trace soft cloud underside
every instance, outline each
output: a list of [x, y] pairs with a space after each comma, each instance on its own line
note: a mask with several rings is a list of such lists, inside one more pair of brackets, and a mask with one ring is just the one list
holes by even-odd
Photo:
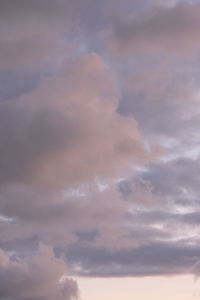
[[78, 299], [78, 288], [75, 281], [69, 278], [67, 274], [97, 277], [171, 275], [192, 273], [198, 277], [199, 273], [199, 158], [199, 27], [200, 1], [191, 2], [141, 1], [67, 1], [21, 1], [8, 0], [0, 3], [0, 77], [2, 83], [0, 90], [0, 298], [12, 300]]

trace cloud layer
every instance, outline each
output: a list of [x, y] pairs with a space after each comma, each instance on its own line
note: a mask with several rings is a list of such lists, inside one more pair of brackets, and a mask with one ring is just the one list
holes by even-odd
[[122, 51], [146, 53], [157, 54], [161, 53], [167, 56], [170, 54], [178, 55], [193, 52], [197, 52], [199, 48], [199, 20], [200, 8], [199, 3], [195, 4], [189, 4], [188, 2], [181, 2], [174, 6], [156, 6], [149, 10], [140, 14], [137, 14], [125, 21], [123, 20], [116, 24], [113, 31], [113, 39], [111, 44], [114, 50], [118, 52]]
[[144, 276], [186, 274], [191, 273], [199, 277], [199, 222], [200, 218], [199, 199], [199, 128], [200, 124], [199, 97], [199, 25], [200, 1], [179, 1], [168, 3], [164, 1], [102, 1], [78, 0], [40, 1], [8, 0], [0, 3], [0, 45], [2, 50], [0, 56], [0, 166], [0, 298], [12, 300], [78, 299], [79, 295], [77, 284], [70, 276]]

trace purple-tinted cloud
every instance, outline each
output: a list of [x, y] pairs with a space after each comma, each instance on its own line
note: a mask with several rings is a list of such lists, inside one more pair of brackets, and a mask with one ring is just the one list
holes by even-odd
[[111, 47], [115, 52], [122, 51], [132, 53], [136, 52], [151, 53], [159, 53], [160, 51], [166, 55], [173, 54], [184, 54], [190, 52], [198, 52], [199, 46], [199, 20], [200, 8], [199, 3], [195, 4], [189, 4], [186, 2], [180, 2], [173, 6], [157, 6], [141, 14], [129, 18], [116, 24], [113, 31], [113, 40], [111, 37]]
[[78, 289], [75, 281], [66, 277], [65, 263], [61, 260], [55, 258], [51, 248], [41, 244], [38, 254], [29, 258], [19, 258], [15, 260], [11, 260], [7, 254], [2, 249], [0, 252], [0, 276], [1, 280], [0, 287], [0, 292], [1, 298], [6, 299], [18, 300], [19, 299], [28, 299], [32, 300], [35, 299], [39, 300], [44, 299], [65, 299], [67, 300], [78, 299]]
[[67, 277], [73, 274], [87, 276], [140, 276], [167, 275], [192, 273], [199, 276], [199, 223], [200, 219], [199, 198], [199, 128], [200, 124], [199, 97], [199, 27], [200, 3], [153, 1], [108, 1], [76, 0], [42, 1], [7, 0], [0, 3], [0, 79], [0, 173], [0, 297], [11, 300], [78, 299], [78, 289], [74, 280]]

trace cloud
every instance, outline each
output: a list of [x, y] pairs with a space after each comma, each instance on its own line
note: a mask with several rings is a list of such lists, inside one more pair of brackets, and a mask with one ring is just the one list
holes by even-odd
[[15, 100], [0, 103], [0, 135], [1, 153], [0, 162], [1, 170], [0, 183], [25, 183], [59, 185], [66, 188], [70, 185], [76, 185], [96, 176], [106, 175], [110, 172], [127, 166], [129, 162], [134, 163], [144, 163], [150, 159], [152, 154], [148, 153], [141, 139], [134, 119], [121, 116], [117, 112], [118, 95], [110, 73], [106, 71], [102, 61], [96, 54], [89, 54], [80, 58], [70, 66], [68, 71], [48, 80], [38, 89]]
[[167, 160], [173, 159], [177, 157], [198, 157], [199, 149], [198, 141], [199, 137], [199, 133], [198, 129], [199, 125], [199, 82], [198, 59], [191, 57], [188, 61], [181, 58], [179, 61], [173, 59], [164, 63], [158, 56], [153, 62], [147, 62], [145, 65], [142, 58], [129, 64], [132, 66], [127, 67], [127, 73], [122, 78], [122, 95], [118, 109], [119, 113], [126, 116], [132, 116], [137, 120], [139, 128], [145, 140], [151, 143], [159, 142], [164, 147], [164, 155]]
[[19, 300], [36, 300], [46, 299], [50, 300], [59, 299], [65, 299], [67, 300], [78, 299], [78, 290], [76, 282], [72, 279], [65, 277], [66, 271], [65, 263], [60, 259], [55, 258], [51, 248], [41, 244], [39, 251], [36, 255], [25, 258], [20, 258], [13, 260], [2, 250], [0, 252], [0, 296], [2, 299]]
[[192, 206], [193, 200], [198, 199], [199, 189], [199, 176], [198, 178], [199, 170], [199, 159], [182, 157], [170, 161], [156, 164], [152, 164], [149, 170], [151, 171], [143, 175], [144, 179], [151, 182], [154, 187], [154, 191], [160, 198], [162, 195], [166, 195], [174, 201], [183, 198], [185, 198]]
[[48, 69], [49, 66], [56, 66], [65, 58], [72, 54], [72, 51], [76, 51], [77, 45], [74, 40], [74, 42], [67, 37], [76, 30], [78, 35], [78, 26], [76, 10], [80, 7], [80, 1], [75, 1], [74, 3], [70, 0], [65, 1], [59, 0], [55, 2], [52, 0], [48, 1], [44, 0], [42, 3], [38, 0], [32, 0], [28, 1], [20, 0], [17, 3], [12, 0], [7, 1], [1, 1], [0, 6], [0, 29], [0, 45], [2, 49], [0, 59], [0, 68], [12, 70], [27, 70], [32, 71], [35, 69]]
[[0, 101], [5, 101], [9, 99], [14, 99], [25, 93], [29, 92], [37, 87], [39, 83], [40, 79], [40, 75], [38, 74], [32, 74], [24, 72], [3, 71], [0, 71]]
[[110, 45], [112, 50], [118, 53], [122, 52], [131, 54], [140, 52], [148, 54], [149, 53], [162, 53], [167, 56], [171, 54], [177, 54], [175, 55], [185, 54], [193, 52], [198, 52], [199, 46], [199, 22], [200, 8], [199, 3], [194, 4], [182, 3], [180, 2], [173, 6], [157, 6], [131, 18], [126, 21], [119, 21], [114, 27]]
[[42, 69], [52, 67], [56, 68], [66, 59], [79, 55], [81, 51], [86, 50], [96, 44], [99, 44], [98, 39], [100, 32], [112, 23], [113, 15], [126, 14], [127, 10], [134, 10], [145, 6], [148, 0], [141, 4], [141, 0], [132, 2], [126, 0], [126, 5], [122, 5], [120, 1], [96, 1], [86, 0], [82, 1], [78, 0], [74, 1], [70, 0], [46, 1], [32, 0], [28, 1], [20, 0], [16, 2], [12, 0], [7, 1], [1, 1], [0, 6], [0, 45], [1, 49], [0, 62], [0, 68], [12, 70], [27, 70]]
[[[193, 274], [198, 276], [199, 262], [199, 195], [198, 159], [174, 159], [173, 161], [152, 163], [144, 170], [138, 171], [138, 178], [143, 178], [149, 194], [145, 198], [144, 187], [144, 183], [140, 185], [141, 191], [136, 184], [136, 178], [119, 182], [119, 191], [123, 197], [125, 211], [119, 222], [122, 229], [118, 247], [109, 247], [115, 239], [114, 233], [105, 235], [109, 227], [105, 227], [103, 237], [105, 243], [98, 244], [98, 230], [93, 232], [92, 238], [88, 238], [87, 232], [76, 242], [67, 247], [61, 248], [61, 252], [64, 252], [72, 270], [76, 274], [87, 276], [101, 276], [105, 277], [122, 276], [149, 276], [162, 275]], [[144, 196], [143, 200], [137, 201], [139, 196]]]
[[[115, 251], [109, 251], [105, 248], [85, 247], [74, 247], [67, 252], [67, 256], [74, 268], [74, 273], [79, 275], [103, 277], [134, 276], [138, 277], [141, 276], [169, 275], [194, 273], [194, 265], [199, 262], [199, 249], [198, 245], [188, 246], [180, 242], [174, 243], [155, 243], [138, 247], [133, 249], [122, 249]], [[79, 269], [76, 269], [77, 261], [79, 262]]]
[[[75, 281], [65, 276], [66, 268], [63, 258], [64, 252], [68, 267], [66, 273], [87, 276], [144, 276], [198, 273], [199, 265], [199, 165], [198, 158], [199, 128], [199, 63], [196, 54], [199, 47], [198, 37], [199, 29], [199, 4], [178, 3], [171, 5], [155, 5], [155, 1], [75, 1], [10, 1], [0, 1], [0, 45], [2, 49], [0, 56], [1, 79], [0, 95], [0, 297], [11, 300], [78, 299], [78, 290]], [[156, 147], [157, 143], [164, 145], [166, 153]]]
[[19, 248], [19, 242], [22, 238], [26, 240], [22, 244], [27, 240], [27, 246], [24, 248], [29, 248], [28, 245], [34, 248], [33, 241], [41, 240], [54, 246], [67, 246], [80, 241], [84, 244], [102, 246], [106, 244], [108, 249], [129, 248], [138, 245], [138, 237], [133, 237], [132, 232], [127, 224], [127, 211], [132, 208], [133, 203], [138, 203], [148, 201], [152, 198], [152, 193], [148, 186], [140, 185], [134, 185], [134, 187], [138, 186], [136, 191], [134, 200], [125, 200], [119, 192], [115, 183], [110, 183], [108, 187], [103, 191], [99, 191], [98, 185], [90, 183], [76, 190], [67, 190], [63, 193], [43, 190], [39, 190], [35, 188], [15, 186], [9, 186], [1, 189], [0, 205], [1, 213], [0, 225], [1, 241], [3, 246], [10, 245], [11, 249], [14, 241], [14, 248]]

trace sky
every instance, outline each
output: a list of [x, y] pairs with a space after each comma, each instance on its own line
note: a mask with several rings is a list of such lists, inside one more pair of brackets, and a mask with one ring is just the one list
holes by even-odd
[[40, 0], [0, 0], [0, 300], [103, 300], [190, 300], [199, 299], [200, 293], [200, 180], [200, 0]]

